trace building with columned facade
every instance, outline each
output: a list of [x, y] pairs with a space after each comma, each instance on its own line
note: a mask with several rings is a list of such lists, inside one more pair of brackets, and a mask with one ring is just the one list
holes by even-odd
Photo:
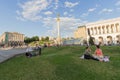
[[88, 23], [85, 25], [86, 29], [86, 33], [83, 34], [87, 34], [86, 36], [87, 38], [87, 42], [89, 39], [89, 35], [91, 35], [94, 39], [95, 44], [108, 44], [106, 45], [111, 44], [116, 44], [120, 43], [120, 18], [115, 18], [113, 19], [103, 20], [95, 22]]
[[0, 45], [5, 46], [12, 46], [10, 47], [15, 46], [20, 46], [24, 45], [24, 34], [23, 34], [16, 32], [4, 32], [0, 37]]

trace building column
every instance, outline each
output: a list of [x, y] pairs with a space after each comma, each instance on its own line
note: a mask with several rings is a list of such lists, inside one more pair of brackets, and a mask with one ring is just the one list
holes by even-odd
[[117, 42], [117, 40], [116, 35], [113, 35], [112, 38], [113, 43], [116, 44]]
[[95, 31], [93, 26], [93, 35], [95, 35]]
[[104, 26], [105, 35], [107, 32], [107, 26]]
[[110, 25], [111, 29], [111, 33], [113, 33], [113, 28], [112, 24]]
[[98, 27], [96, 27], [96, 28], [97, 33], [96, 31], [97, 35], [99, 34], [98, 29]]
[[116, 24], [116, 32], [119, 32], [119, 24]]
[[116, 25], [114, 23], [114, 27], [113, 30], [114, 28], [114, 33], [116, 33]]
[[90, 27], [90, 35], [92, 35], [92, 29]]
[[120, 24], [118, 24], [118, 32], [120, 32]]
[[94, 35], [96, 35], [96, 30], [94, 26]]
[[107, 45], [107, 38], [104, 37], [103, 40], [105, 45], [106, 43]]
[[112, 32], [111, 29], [112, 31], [110, 24], [109, 27], [109, 33], [113, 33]]
[[100, 30], [98, 26], [97, 31], [98, 29], [98, 36], [100, 34]]
[[100, 26], [101, 34], [103, 34], [103, 31], [102, 26]]
[[108, 33], [112, 32], [110, 30], [110, 26], [108, 24]]

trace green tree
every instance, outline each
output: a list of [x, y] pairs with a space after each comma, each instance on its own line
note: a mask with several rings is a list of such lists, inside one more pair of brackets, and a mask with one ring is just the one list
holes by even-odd
[[39, 37], [38, 36], [34, 36], [30, 39], [33, 41], [39, 41]]
[[49, 41], [49, 37], [47, 37], [49, 36], [45, 37], [45, 41]]
[[24, 40], [25, 43], [30, 43], [31, 42], [31, 38], [27, 37], [25, 37]]
[[94, 38], [91, 36], [89, 36], [89, 45], [94, 45]]

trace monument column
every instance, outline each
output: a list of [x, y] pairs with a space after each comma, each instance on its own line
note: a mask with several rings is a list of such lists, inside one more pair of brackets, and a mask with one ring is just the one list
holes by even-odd
[[60, 31], [60, 18], [59, 17], [60, 15], [58, 13], [57, 20], [57, 27], [58, 33], [57, 38], [57, 42], [60, 46], [61, 42]]

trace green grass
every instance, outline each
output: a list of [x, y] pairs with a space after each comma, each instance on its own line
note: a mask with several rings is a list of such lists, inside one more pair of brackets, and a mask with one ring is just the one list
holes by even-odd
[[[60, 48], [55, 47], [45, 48], [42, 50], [42, 54], [43, 55], [30, 58], [27, 58], [23, 55], [18, 56], [9, 60], [5, 62], [0, 64], [0, 80], [120, 80], [120, 47], [118, 46], [105, 46], [101, 47], [105, 55], [109, 55], [110, 57], [110, 62], [102, 62], [91, 60], [83, 60], [79, 58], [83, 53], [85, 48], [86, 47], [74, 46], [65, 46], [63, 47], [58, 47]], [[92, 48], [91, 46], [93, 53], [95, 49], [95, 47], [94, 46]]]

